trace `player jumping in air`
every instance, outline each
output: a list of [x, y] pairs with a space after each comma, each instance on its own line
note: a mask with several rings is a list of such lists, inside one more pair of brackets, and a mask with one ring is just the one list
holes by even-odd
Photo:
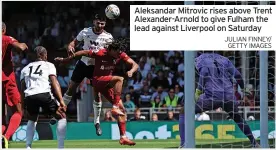
[[[17, 87], [15, 76], [15, 74], [13, 70], [12, 55], [11, 46], [21, 50], [22, 51], [28, 49], [27, 45], [24, 43], [19, 43], [17, 40], [10, 36], [5, 35], [6, 33], [6, 27], [5, 23], [2, 22], [2, 98], [3, 102], [2, 107], [2, 148], [8, 148], [8, 141], [10, 138], [14, 133], [19, 126], [21, 121], [22, 115], [21, 103], [21, 99], [20, 94]], [[5, 104], [6, 104], [11, 108], [12, 114], [8, 127], [7, 129], [6, 126]]]
[[[103, 47], [113, 38], [111, 34], [105, 31], [104, 28], [106, 24], [106, 19], [105, 14], [96, 14], [94, 19], [93, 21], [94, 27], [92, 28], [85, 28], [81, 31], [79, 33], [75, 39], [71, 42], [69, 43], [68, 48], [68, 55], [71, 56], [75, 53], [75, 49], [76, 45], [80, 42], [84, 42], [84, 44], [82, 48], [86, 50], [94, 50], [96, 51]], [[92, 58], [88, 58], [90, 57], [83, 56], [77, 63], [72, 75], [71, 80], [69, 84], [68, 89], [64, 95], [63, 98], [65, 102], [67, 106], [70, 102], [77, 88], [83, 80], [86, 77], [90, 79], [93, 75], [95, 60]], [[102, 105], [101, 98], [99, 98], [94, 100], [93, 104], [94, 114], [94, 123], [96, 130], [96, 134], [100, 136], [102, 133], [102, 131], [100, 127], [100, 117], [101, 109]], [[101, 93], [95, 93], [95, 95], [99, 95]]]
[[[34, 49], [37, 57], [36, 61], [29, 64], [22, 69], [20, 78], [21, 82], [21, 97], [25, 97], [24, 101], [24, 105], [26, 109], [27, 119], [28, 119], [26, 135], [26, 148], [31, 148], [37, 120], [38, 120], [39, 112], [41, 106], [45, 112], [50, 114], [54, 116], [58, 119], [57, 128], [56, 130], [58, 143], [58, 148], [64, 148], [64, 142], [66, 131], [66, 126], [67, 124], [65, 112], [66, 110], [66, 106], [63, 100], [60, 86], [57, 80], [56, 73], [56, 69], [53, 63], [47, 62], [47, 51], [43, 46], [39, 46]], [[52, 97], [51, 90], [52, 86], [57, 98], [58, 102]]]
[[67, 58], [57, 58], [54, 60], [62, 62], [67, 62], [73, 59], [76, 59], [82, 56], [85, 56], [95, 58], [95, 68], [92, 80], [92, 85], [93, 83], [95, 93], [102, 93], [103, 96], [112, 103], [113, 107], [111, 111], [114, 117], [118, 117], [118, 124], [120, 132], [120, 139], [119, 143], [123, 145], [135, 145], [136, 143], [130, 140], [126, 136], [126, 112], [121, 99], [121, 95], [123, 82], [124, 78], [119, 76], [114, 76], [112, 75], [116, 65], [120, 59], [131, 65], [133, 67], [127, 73], [128, 77], [132, 77], [133, 73], [137, 71], [138, 67], [137, 63], [136, 63], [124, 52], [126, 49], [126, 43], [124, 39], [118, 39], [114, 41], [109, 45], [107, 49], [102, 49], [97, 52], [89, 50], [84, 50], [76, 52], [75, 54]]
[[[229, 115], [236, 123], [241, 130], [249, 139], [253, 147], [259, 147], [259, 145], [256, 141], [254, 137], [250, 128], [243, 118], [238, 114], [238, 104], [235, 98], [232, 79], [233, 81], [234, 77], [242, 89], [244, 88], [244, 83], [242, 77], [240, 73], [228, 58], [212, 52], [206, 52], [195, 59], [196, 67], [199, 73], [199, 81], [198, 86], [195, 93], [195, 99], [196, 103], [195, 108], [195, 114], [210, 110], [214, 110], [220, 107], [229, 114]], [[181, 141], [180, 148], [184, 147], [185, 141], [185, 131], [184, 124], [185, 126], [184, 119], [184, 109], [182, 109], [179, 118], [179, 124]]]

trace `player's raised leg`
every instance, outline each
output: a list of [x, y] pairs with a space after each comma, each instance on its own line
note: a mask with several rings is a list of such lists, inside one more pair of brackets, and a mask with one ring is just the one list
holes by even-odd
[[123, 82], [124, 78], [122, 77], [116, 76], [112, 76], [112, 77], [109, 83], [108, 87], [113, 88], [114, 96], [114, 98], [112, 102], [113, 106], [112, 110], [111, 108], [111, 113], [116, 116], [117, 115], [125, 115], [124, 112], [123, 113], [119, 107], [119, 105], [121, 98], [121, 94]]
[[[120, 139], [119, 143], [122, 145], [135, 145], [136, 143], [130, 140], [126, 137], [126, 112], [121, 99], [120, 96], [122, 89], [122, 84], [124, 79], [123, 77], [115, 76], [101, 76], [97, 81], [98, 84], [95, 84], [95, 91], [98, 92], [102, 93], [103, 96], [112, 103], [113, 107], [111, 111], [113, 116], [117, 118], [117, 121], [120, 133]], [[98, 88], [101, 88], [101, 91], [98, 90]]]

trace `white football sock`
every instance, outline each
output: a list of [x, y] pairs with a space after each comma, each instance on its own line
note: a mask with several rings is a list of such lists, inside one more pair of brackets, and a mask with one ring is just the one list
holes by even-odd
[[26, 148], [31, 148], [31, 147], [33, 140], [34, 135], [37, 122], [36, 122], [29, 120], [27, 124], [26, 139]]
[[66, 134], [66, 131], [67, 121], [64, 117], [63, 119], [58, 120], [56, 132], [57, 135], [58, 145], [59, 150], [60, 148], [64, 148], [64, 142]]
[[102, 105], [102, 102], [96, 102], [95, 99], [93, 103], [94, 115], [94, 124], [99, 123], [100, 123], [100, 117]]
[[73, 97], [66, 94], [64, 94], [63, 99], [65, 104], [68, 105], [70, 102], [72, 98]]

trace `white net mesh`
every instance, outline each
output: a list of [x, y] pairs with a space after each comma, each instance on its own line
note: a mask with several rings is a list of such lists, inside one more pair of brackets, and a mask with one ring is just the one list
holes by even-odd
[[[259, 52], [253, 51], [242, 52], [236, 51], [229, 51], [222, 54], [227, 57], [228, 57], [239, 71], [241, 72], [245, 82], [245, 87], [249, 89], [252, 93], [252, 96], [245, 97], [238, 86], [237, 90], [235, 94], [236, 98], [240, 103], [239, 114], [246, 120], [250, 127], [254, 135], [254, 137], [259, 138], [260, 136], [260, 93], [259, 86], [260, 80], [265, 80], [259, 78], [260, 69], [259, 66]], [[197, 147], [206, 148], [250, 148], [251, 144], [238, 127], [233, 120], [231, 120], [226, 112], [220, 108], [212, 111], [207, 111], [206, 114], [209, 115], [211, 121], [207, 121], [196, 122], [196, 127], [195, 131], [196, 137], [196, 141]], [[269, 84], [268, 89], [268, 102], [269, 107], [268, 114], [269, 121], [268, 125], [269, 137], [269, 143], [270, 147], [275, 147], [275, 92], [275, 51], [269, 52], [268, 67], [268, 80], [267, 78]]]
[[[229, 58], [240, 72], [241, 72], [245, 82], [245, 87], [251, 90], [253, 96], [244, 97], [239, 87], [236, 93], [236, 98], [240, 103], [240, 109], [239, 114], [244, 117], [251, 129], [254, 135], [254, 137], [259, 138], [260, 136], [260, 93], [259, 86], [260, 80], [265, 80], [259, 78], [260, 69], [259, 66], [259, 52], [253, 51], [241, 52], [235, 51], [230, 52], [224, 52], [223, 55]], [[206, 122], [202, 121], [201, 125], [196, 125], [195, 134], [196, 132], [196, 144], [203, 148], [207, 147], [214, 148], [250, 148], [251, 146], [250, 142], [243, 134], [234, 121], [228, 119], [228, 115], [221, 109], [217, 109], [217, 110], [205, 112], [209, 115], [211, 122]], [[269, 143], [272, 148], [275, 144], [275, 99], [274, 95], [275, 81], [275, 51], [269, 52], [268, 67], [268, 80], [267, 78], [269, 84], [268, 89], [268, 102], [269, 107], [268, 114], [269, 121], [268, 125], [269, 137]]]

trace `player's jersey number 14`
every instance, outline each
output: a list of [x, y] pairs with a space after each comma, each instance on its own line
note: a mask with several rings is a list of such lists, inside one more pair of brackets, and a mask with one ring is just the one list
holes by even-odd
[[43, 72], [41, 68], [40, 70], [41, 65], [37, 65], [39, 66], [29, 66], [29, 77], [34, 76], [42, 76]]

